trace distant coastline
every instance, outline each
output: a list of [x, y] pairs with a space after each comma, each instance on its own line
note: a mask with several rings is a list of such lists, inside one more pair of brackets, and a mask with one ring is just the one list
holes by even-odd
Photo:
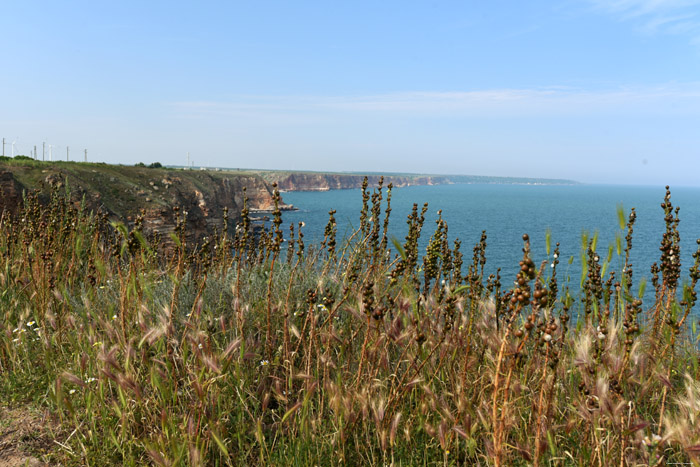
[[455, 184], [497, 184], [520, 185], [580, 185], [581, 183], [573, 180], [563, 179], [466, 175], [425, 174], [405, 173], [355, 172], [335, 172], [293, 171], [246, 169], [213, 168], [208, 170], [228, 171], [233, 170], [253, 173], [261, 177], [270, 184], [275, 183], [280, 191], [326, 191], [342, 189], [354, 189], [361, 188], [366, 176], [370, 187], [376, 186], [383, 176], [384, 186], [391, 184], [396, 187]]

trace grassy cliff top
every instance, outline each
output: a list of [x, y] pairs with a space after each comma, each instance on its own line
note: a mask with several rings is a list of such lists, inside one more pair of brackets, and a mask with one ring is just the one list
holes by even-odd
[[175, 200], [171, 187], [174, 183], [181, 187], [180, 191], [198, 191], [206, 195], [217, 185], [217, 181], [233, 177], [247, 177], [258, 178], [256, 174], [233, 171], [193, 170], [158, 167], [114, 165], [103, 163], [61, 162], [45, 162], [22, 159], [0, 160], [0, 171], [10, 171], [15, 179], [26, 190], [47, 190], [51, 184], [66, 182], [70, 190], [80, 192], [96, 200], [118, 216], [126, 216], [143, 209], [164, 208], [172, 205]]

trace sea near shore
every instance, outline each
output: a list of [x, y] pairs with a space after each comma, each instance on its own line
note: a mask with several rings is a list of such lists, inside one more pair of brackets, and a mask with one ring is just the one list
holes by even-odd
[[[659, 246], [665, 227], [661, 205], [665, 194], [665, 187], [590, 185], [537, 185], [455, 184], [450, 185], [415, 186], [396, 189], [392, 191], [390, 234], [402, 243], [407, 232], [406, 219], [414, 203], [429, 205], [422, 237], [424, 247], [434, 230], [438, 210], [442, 210], [442, 217], [448, 222], [450, 239], [460, 238], [466, 264], [471, 260], [472, 248], [479, 240], [481, 232], [485, 230], [488, 237], [486, 274], [492, 274], [500, 267], [504, 285], [512, 282], [519, 268], [518, 263], [522, 256], [522, 234], [529, 233], [535, 262], [551, 261], [555, 243], [560, 242], [560, 277], [569, 276], [572, 291], [577, 291], [580, 283], [582, 235], [587, 233], [589, 238], [598, 233], [597, 250], [603, 263], [613, 245], [609, 270], [619, 269], [623, 258], [617, 255], [617, 236], [621, 237], [623, 248], [626, 231], [619, 227], [618, 206], [622, 206], [627, 217], [634, 206], [637, 212], [631, 257], [636, 285], [643, 278], [650, 280], [650, 266], [660, 258]], [[329, 209], [337, 209], [338, 239], [348, 236], [359, 224], [359, 215], [362, 205], [361, 189], [318, 192], [289, 192], [284, 194], [284, 201], [295, 205], [299, 210], [295, 212], [285, 212], [283, 216], [288, 231], [288, 224], [303, 222], [305, 239], [309, 244], [322, 239]], [[685, 278], [692, 263], [692, 254], [697, 248], [696, 239], [700, 238], [700, 188], [671, 187], [673, 205], [680, 206], [681, 259]], [[551, 232], [551, 252], [547, 255], [545, 241], [547, 231]], [[650, 282], [647, 287], [647, 296], [652, 288]]]

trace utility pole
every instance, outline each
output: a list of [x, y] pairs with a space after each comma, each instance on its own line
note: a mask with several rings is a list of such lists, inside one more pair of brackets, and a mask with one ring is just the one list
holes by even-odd
[[45, 160], [45, 148], [46, 144], [44, 141], [42, 144], [42, 162], [46, 161]]
[[88, 161], [87, 156], [87, 149], [85, 149], [84, 152], [84, 160], [87, 164]]
[[69, 146], [66, 147], [67, 155], [66, 161], [68, 162], [69, 160]]
[[190, 154], [188, 151], [187, 156], [187, 166], [189, 170], [190, 167]]
[[34, 158], [36, 161], [37, 157], [37, 147], [38, 146], [34, 145]]
[[5, 139], [3, 136], [2, 145], [2, 156], [5, 157]]

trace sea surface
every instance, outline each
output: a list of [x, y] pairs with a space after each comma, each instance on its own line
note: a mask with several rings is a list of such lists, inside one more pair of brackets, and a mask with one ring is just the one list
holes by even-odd
[[[636, 208], [637, 218], [634, 229], [631, 257], [634, 273], [635, 293], [641, 278], [647, 278], [647, 300], [652, 288], [650, 266], [660, 258], [659, 246], [665, 227], [661, 205], [665, 194], [665, 187], [586, 185], [559, 186], [547, 185], [502, 185], [456, 184], [452, 185], [418, 186], [393, 189], [391, 203], [390, 234], [403, 244], [407, 231], [406, 219], [414, 203], [429, 206], [422, 234], [422, 252], [434, 230], [438, 209], [447, 222], [449, 239], [461, 239], [465, 264], [463, 272], [471, 261], [473, 247], [479, 240], [483, 230], [487, 233], [486, 268], [487, 275], [501, 269], [502, 282], [505, 286], [513, 281], [519, 269], [518, 262], [522, 258], [523, 234], [529, 234], [535, 263], [547, 260], [551, 262], [555, 242], [560, 243], [560, 263], [558, 268], [560, 280], [568, 278], [572, 292], [579, 291], [581, 272], [582, 235], [598, 235], [597, 249], [602, 263], [608, 256], [610, 245], [614, 248], [608, 271], [621, 269], [623, 258], [617, 255], [616, 237], [621, 236], [624, 249], [626, 231], [619, 227], [618, 206], [622, 206], [626, 219], [632, 207]], [[288, 236], [289, 223], [304, 222], [304, 239], [307, 245], [321, 241], [330, 210], [335, 208], [339, 240], [350, 235], [358, 227], [362, 202], [361, 189], [320, 192], [283, 192], [283, 202], [294, 204], [299, 210], [282, 214]], [[671, 189], [673, 206], [680, 206], [681, 255], [683, 271], [682, 280], [688, 279], [687, 270], [692, 264], [692, 254], [697, 248], [696, 239], [700, 238], [700, 188], [677, 187]], [[551, 231], [551, 253], [546, 255], [546, 231]]]

